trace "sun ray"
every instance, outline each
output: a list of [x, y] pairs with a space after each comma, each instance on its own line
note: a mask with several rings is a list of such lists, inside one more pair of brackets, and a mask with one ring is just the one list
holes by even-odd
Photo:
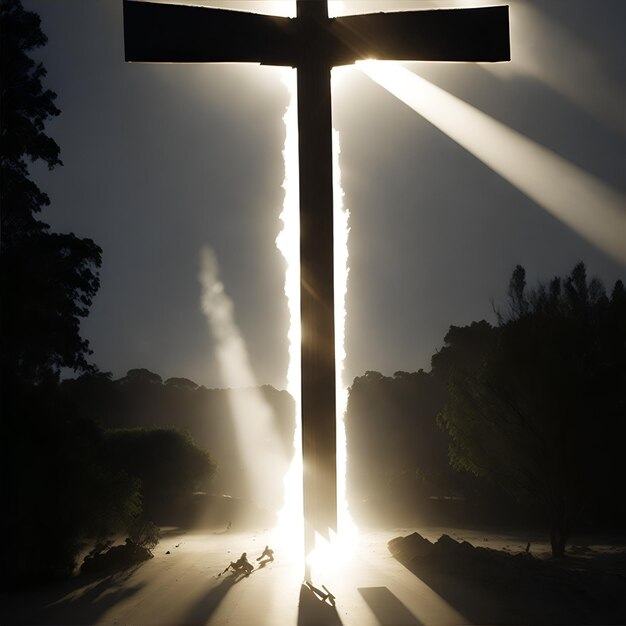
[[278, 517], [278, 522], [273, 534], [273, 541], [291, 550], [293, 554], [302, 554], [303, 550], [302, 434], [301, 413], [301, 377], [300, 364], [301, 342], [300, 307], [299, 232], [300, 225], [299, 214], [298, 135], [297, 124], [296, 74], [294, 70], [283, 70], [282, 79], [290, 94], [289, 104], [283, 118], [285, 125], [285, 140], [283, 150], [285, 173], [283, 185], [284, 192], [283, 209], [280, 216], [283, 227], [276, 240], [276, 245], [285, 260], [285, 293], [287, 300], [289, 315], [288, 341], [289, 345], [289, 359], [287, 375], [287, 389], [294, 399], [295, 407], [294, 456], [283, 481], [284, 493], [284, 503]]
[[[511, 46], [515, 51], [515, 62], [510, 64], [484, 65], [485, 69], [501, 77], [526, 77], [539, 82], [567, 99], [581, 109], [607, 124], [626, 137], [626, 116], [623, 111], [626, 98], [626, 90], [618, 72], [602, 61], [595, 47], [560, 24], [532, 3], [518, 1], [511, 5]], [[567, 58], [569, 63], [563, 63], [562, 58]], [[533, 33], [533, 37], [528, 37], [528, 33]]]
[[357, 63], [357, 67], [373, 80], [410, 107], [563, 223], [621, 263], [626, 263], [626, 196], [555, 153], [515, 131], [395, 62], [368, 61], [363, 63]]
[[[346, 299], [349, 268], [348, 258], [349, 213], [344, 204], [344, 194], [341, 183], [340, 154], [340, 136], [338, 131], [333, 128], [333, 186], [334, 272], [335, 330], [336, 385], [337, 486], [337, 501], [338, 524], [337, 533], [330, 532], [330, 541], [316, 533], [315, 548], [307, 559], [313, 574], [321, 579], [328, 579], [331, 573], [347, 563], [354, 554], [358, 540], [358, 529], [349, 512], [346, 489], [347, 453], [346, 431], [344, 419], [347, 407], [348, 391], [343, 379], [344, 362], [346, 357], [345, 346]], [[333, 70], [333, 86], [336, 86], [337, 75]]]
[[[201, 257], [201, 269], [199, 277], [202, 288], [201, 305], [210, 327], [214, 341], [216, 357], [224, 387], [229, 390], [228, 400], [238, 446], [249, 488], [247, 495], [265, 510], [274, 511], [280, 506], [282, 495], [275, 485], [275, 477], [281, 475], [285, 461], [280, 440], [276, 431], [273, 412], [259, 389], [250, 361], [246, 345], [234, 317], [234, 306], [220, 279], [216, 255], [210, 247], [203, 247]], [[256, 461], [259, 446], [263, 449], [263, 464]]]
[[[290, 318], [289, 343], [288, 390], [296, 400], [296, 429], [294, 443], [294, 459], [284, 480], [285, 500], [274, 535], [276, 541], [301, 552], [303, 532], [302, 505], [302, 445], [300, 383], [300, 336], [299, 205], [297, 108], [295, 71], [285, 70], [283, 80], [290, 93], [290, 102], [284, 117], [286, 131], [283, 155], [285, 166], [285, 177], [283, 185], [285, 193], [281, 217], [283, 229], [277, 238], [276, 244], [286, 261], [285, 291], [287, 298]], [[344, 547], [351, 545], [356, 536], [356, 528], [349, 514], [346, 497], [346, 438], [343, 418], [347, 401], [347, 390], [342, 378], [345, 355], [344, 341], [345, 331], [345, 301], [348, 271], [348, 214], [343, 205], [343, 194], [339, 161], [339, 134], [334, 130], [333, 138], [334, 215], [335, 321], [336, 384], [337, 394], [338, 535], [334, 535], [333, 544], [340, 540]], [[328, 546], [324, 547], [325, 540], [317, 536], [315, 554], [310, 557], [312, 561], [328, 560]], [[333, 545], [332, 549], [335, 553], [338, 549]]]

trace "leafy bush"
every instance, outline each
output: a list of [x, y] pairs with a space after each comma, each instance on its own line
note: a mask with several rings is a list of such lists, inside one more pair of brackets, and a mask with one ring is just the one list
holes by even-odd
[[511, 495], [541, 512], [550, 531], [553, 556], [563, 555], [568, 537], [584, 517], [604, 508], [620, 491], [623, 473], [621, 453], [625, 433], [624, 416], [626, 407], [623, 392], [626, 375], [626, 291], [618, 280], [609, 298], [599, 280], [588, 281], [585, 268], [581, 262], [565, 279], [555, 278], [548, 284], [527, 291], [524, 270], [519, 265], [512, 277], [509, 290], [510, 314], [501, 317], [496, 342], [486, 350], [481, 368], [476, 373], [455, 369], [450, 379], [450, 397], [438, 420], [451, 436], [450, 459], [456, 468], [490, 479]]
[[196, 446], [189, 434], [173, 428], [136, 428], [109, 430], [105, 434], [107, 454], [113, 468], [140, 479], [145, 518], [161, 521], [168, 521], [189, 499], [194, 491], [204, 488], [215, 472], [216, 466], [207, 452]]
[[130, 527], [128, 539], [134, 544], [149, 551], [151, 553], [155, 546], [158, 544], [159, 540], [160, 529], [152, 522], [143, 520], [139, 520]]

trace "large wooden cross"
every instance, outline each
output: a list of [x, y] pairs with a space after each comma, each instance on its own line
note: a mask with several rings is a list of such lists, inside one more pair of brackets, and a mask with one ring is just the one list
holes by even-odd
[[333, 66], [351, 64], [360, 59], [494, 62], [509, 60], [508, 6], [355, 15], [329, 19], [326, 0], [298, 0], [296, 19], [210, 8], [128, 1], [124, 0], [125, 60], [133, 62], [200, 63], [211, 62], [246, 62], [297, 67], [299, 147], [301, 299], [302, 343], [302, 425], [304, 476], [305, 551], [311, 550], [313, 530], [325, 535], [337, 526], [335, 361], [333, 258], [333, 205], [330, 71]]

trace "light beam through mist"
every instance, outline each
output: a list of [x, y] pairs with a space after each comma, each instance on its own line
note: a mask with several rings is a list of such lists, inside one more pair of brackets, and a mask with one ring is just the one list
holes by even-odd
[[[610, 72], [593, 46], [577, 37], [530, 2], [515, 2], [511, 7], [511, 46], [515, 51], [515, 62], [496, 66], [484, 65], [485, 69], [497, 71], [500, 75], [517, 75], [528, 76], [560, 94], [582, 109], [626, 136], [626, 92], [623, 79], [617, 72]], [[533, 33], [532, 38], [527, 35]]]
[[[337, 442], [337, 505], [338, 523], [337, 534], [330, 532], [330, 542], [320, 535], [316, 534], [315, 550], [308, 557], [308, 561], [316, 578], [325, 579], [344, 567], [354, 555], [358, 540], [358, 529], [349, 512], [346, 489], [347, 459], [347, 445], [345, 423], [345, 414], [347, 407], [348, 391], [343, 381], [343, 373], [345, 357], [345, 331], [347, 282], [349, 270], [348, 261], [349, 213], [343, 203], [344, 192], [341, 185], [340, 154], [340, 137], [338, 131], [333, 128], [333, 186], [334, 270], [335, 329], [336, 382]], [[333, 70], [333, 87], [341, 80], [342, 72]]]
[[283, 118], [285, 125], [285, 139], [283, 155], [285, 169], [283, 209], [280, 216], [283, 227], [276, 240], [276, 245], [286, 261], [285, 288], [289, 313], [289, 328], [288, 332], [289, 358], [287, 377], [287, 388], [295, 402], [294, 456], [284, 479], [284, 505], [279, 514], [278, 522], [274, 535], [274, 542], [282, 544], [291, 550], [293, 554], [303, 554], [303, 484], [301, 405], [301, 372], [300, 368], [301, 352], [299, 242], [300, 221], [299, 216], [298, 134], [297, 127], [296, 77], [295, 70], [285, 70], [282, 75], [282, 79], [290, 94], [290, 102]]
[[[275, 243], [286, 261], [285, 293], [287, 297], [290, 318], [289, 343], [288, 389], [296, 402], [296, 427], [294, 445], [295, 452], [293, 461], [285, 479], [285, 503], [275, 533], [275, 540], [283, 545], [287, 544], [299, 554], [303, 549], [302, 452], [301, 401], [301, 326], [300, 313], [299, 196], [296, 73], [288, 69], [282, 77], [289, 90], [290, 102], [284, 117], [286, 131], [284, 148], [285, 176], [283, 186], [285, 193], [282, 214], [283, 228]], [[347, 392], [342, 377], [345, 354], [344, 344], [345, 328], [345, 301], [348, 271], [348, 212], [344, 209], [339, 163], [339, 134], [333, 130], [334, 229], [335, 336], [337, 408], [338, 520], [338, 535], [331, 534], [332, 540], [330, 545], [320, 535], [316, 536], [316, 548], [310, 558], [319, 572], [323, 563], [332, 567], [339, 555], [344, 555], [348, 549], [353, 547], [357, 531], [348, 511], [346, 496], [346, 468], [347, 462], [344, 417], [347, 401]]]
[[275, 511], [281, 506], [283, 495], [276, 480], [287, 464], [276, 429], [273, 412], [261, 393], [251, 367], [245, 343], [235, 322], [233, 302], [227, 294], [220, 279], [216, 256], [209, 247], [202, 248], [200, 279], [202, 289], [201, 306], [210, 326], [214, 342], [216, 356], [223, 384], [228, 390], [228, 397], [241, 460], [245, 470], [251, 499], [263, 508]]
[[[539, 82], [567, 99], [581, 109], [607, 124], [626, 137], [626, 116], [624, 112], [626, 97], [622, 72], [607, 67], [600, 56], [593, 40], [593, 30], [588, 34], [588, 39], [582, 38], [550, 16], [539, 3], [526, 0], [509, 0], [511, 50], [515, 51], [512, 62], [499, 64], [484, 63], [481, 67], [499, 78], [528, 77]], [[465, 8], [486, 6], [483, 0], [423, 0], [427, 8]]]
[[626, 196], [554, 153], [417, 75], [395, 62], [368, 61], [357, 63], [357, 67], [373, 80], [410, 107], [518, 189], [569, 227], [621, 263], [626, 263]]

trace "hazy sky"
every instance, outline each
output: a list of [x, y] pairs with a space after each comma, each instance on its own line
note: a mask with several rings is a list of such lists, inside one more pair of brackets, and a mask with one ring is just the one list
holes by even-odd
[[[92, 238], [103, 248], [101, 288], [83, 328], [99, 367], [119, 377], [132, 367], [147, 367], [165, 377], [184, 376], [210, 387], [221, 386], [211, 335], [201, 308], [200, 262], [203, 246], [212, 248], [257, 380], [283, 389], [286, 385], [288, 312], [283, 289], [285, 265], [275, 245], [282, 205], [284, 114], [290, 96], [276, 68], [232, 65], [130, 65], [123, 63], [122, 0], [24, 0], [25, 7], [39, 13], [50, 43], [38, 54], [48, 70], [46, 86], [57, 92], [61, 115], [46, 127], [60, 146], [64, 166], [52, 172], [33, 166], [33, 175], [53, 201], [42, 216], [54, 229]], [[522, 191], [357, 69], [349, 69], [334, 92], [334, 124], [340, 133], [342, 180], [350, 220], [346, 382], [372, 368], [387, 374], [426, 367], [449, 327], [485, 318], [493, 321], [492, 302], [501, 303], [514, 265], [524, 264], [532, 282], [568, 272], [580, 260], [607, 284], [626, 277], [624, 255], [610, 254], [554, 217], [527, 189]], [[409, 69], [549, 151], [580, 184], [609, 191], [620, 202], [626, 193], [626, 3], [622, 0], [524, 0], [511, 2], [512, 63], [493, 66], [412, 63]], [[343, 12], [420, 9], [436, 6], [477, 6], [481, 2], [343, 2]], [[547, 167], [546, 180], [531, 182], [552, 193], [578, 189], [565, 174], [555, 179]], [[241, 7], [267, 12], [267, 2], [206, 2], [207, 6]], [[605, 214], [589, 202], [581, 219], [593, 230]], [[495, 146], [496, 139], [487, 134], [474, 139], [477, 145]], [[504, 141], [502, 163], [517, 157]]]

